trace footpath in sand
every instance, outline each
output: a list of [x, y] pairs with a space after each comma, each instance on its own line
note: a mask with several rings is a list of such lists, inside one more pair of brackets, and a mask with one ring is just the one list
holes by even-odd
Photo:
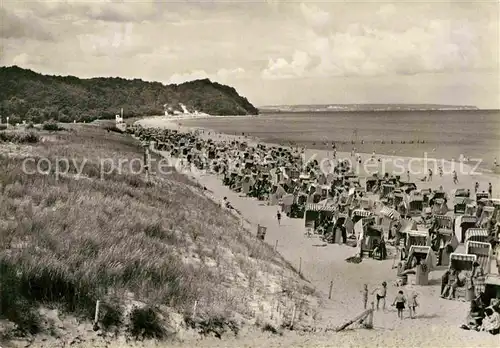
[[[281, 337], [266, 336], [260, 337], [253, 336], [236, 339], [216, 340], [207, 339], [199, 343], [201, 347], [315, 347], [354, 346], [358, 347], [389, 346], [406, 347], [410, 346], [483, 347], [498, 347], [498, 336], [462, 330], [458, 327], [464, 323], [468, 308], [468, 303], [444, 300], [439, 297], [441, 272], [436, 271], [430, 274], [431, 286], [411, 286], [419, 295], [419, 305], [416, 319], [398, 320], [395, 308], [390, 306], [397, 292], [401, 289], [392, 285], [396, 278], [396, 271], [392, 268], [394, 261], [391, 259], [383, 261], [365, 259], [359, 265], [345, 262], [346, 258], [355, 254], [356, 249], [348, 246], [332, 244], [325, 245], [317, 237], [307, 238], [304, 234], [303, 219], [290, 219], [285, 216], [279, 226], [275, 217], [278, 208], [252, 198], [243, 197], [223, 185], [219, 177], [193, 171], [188, 174], [213, 193], [214, 199], [221, 201], [225, 196], [251, 225], [252, 231], [256, 231], [258, 224], [267, 227], [266, 242], [273, 246], [277, 243], [277, 251], [297, 269], [300, 269], [304, 277], [323, 295], [325, 302], [318, 328], [339, 326], [363, 311], [362, 297], [361, 293], [364, 283], [368, 284], [370, 292], [385, 281], [389, 284], [388, 289], [386, 310], [377, 311], [374, 316], [374, 330], [358, 329], [337, 333], [329, 332], [301, 334], [290, 332]], [[488, 182], [492, 182], [495, 189], [500, 183], [497, 177], [490, 175], [459, 175], [460, 185], [454, 185], [451, 176], [450, 163], [446, 162], [443, 168], [446, 174], [441, 178], [435, 175], [432, 183], [416, 182], [419, 188], [436, 188], [442, 185], [444, 190], [450, 192], [457, 187], [473, 189], [474, 184], [477, 180], [485, 190]], [[183, 131], [190, 130], [161, 118], [149, 118], [138, 122], [145, 127], [173, 128]], [[205, 131], [201, 136], [205, 138], [210, 137], [217, 141], [243, 138]], [[328, 300], [328, 293], [331, 280], [333, 283], [332, 299]], [[326, 151], [317, 151], [318, 159], [327, 156]], [[419, 161], [414, 161], [413, 168], [418, 171], [418, 165]], [[351, 155], [339, 153], [337, 157], [347, 157]], [[363, 159], [367, 159], [371, 155], [362, 154]]]

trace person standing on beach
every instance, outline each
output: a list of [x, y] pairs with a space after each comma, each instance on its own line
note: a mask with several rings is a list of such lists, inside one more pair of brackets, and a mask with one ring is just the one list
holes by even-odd
[[443, 170], [441, 166], [440, 165], [438, 169], [439, 171], [439, 176], [442, 177], [443, 175]]
[[476, 182], [474, 187], [475, 193], [477, 193], [479, 189], [479, 184], [480, 183]]
[[378, 311], [379, 309], [379, 304], [382, 299], [383, 301], [383, 308], [384, 312], [385, 310], [386, 301], [385, 300], [387, 292], [387, 283], [384, 281], [382, 284], [382, 286], [375, 289], [372, 293], [372, 294], [376, 293], [376, 307]]
[[409, 296], [408, 300], [408, 304], [410, 316], [411, 319], [414, 319], [416, 314], [416, 307], [418, 307], [418, 303], [417, 300], [418, 294], [415, 292], [414, 292]]
[[488, 185], [488, 192], [491, 199], [492, 197], [492, 186], [491, 181]]
[[453, 174], [453, 180], [454, 184], [458, 184], [459, 180], [458, 182], [458, 177], [456, 172], [454, 169]]
[[428, 182], [432, 181], [432, 175], [433, 173], [431, 169], [429, 167], [428, 172], [428, 177], [427, 181], [430, 181]]
[[400, 290], [394, 301], [393, 306], [395, 306], [398, 312], [398, 319], [399, 317], [402, 321], [403, 319], [403, 313], [405, 306], [406, 300], [404, 296], [404, 294], [402, 290]]
[[410, 172], [408, 169], [406, 175], [407, 173], [407, 182], [411, 182], [410, 177]]
[[277, 211], [277, 215], [278, 225], [280, 225], [281, 217], [281, 212], [279, 211]]

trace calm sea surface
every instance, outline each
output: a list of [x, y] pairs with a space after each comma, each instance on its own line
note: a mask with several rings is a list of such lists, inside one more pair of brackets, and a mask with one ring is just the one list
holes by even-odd
[[[335, 142], [339, 151], [350, 152], [354, 146], [358, 152], [374, 152], [384, 154], [417, 157], [422, 157], [425, 151], [431, 157], [450, 159], [458, 159], [461, 154], [472, 159], [483, 159], [483, 164], [490, 167], [495, 157], [500, 161], [500, 111], [414, 111], [412, 112], [363, 112], [285, 113], [267, 114], [251, 117], [220, 117], [186, 120], [181, 121], [181, 125], [203, 127], [230, 134], [242, 134], [254, 136], [264, 141], [283, 144], [291, 141], [312, 148], [331, 148], [331, 142]], [[417, 140], [425, 143], [417, 143]]]

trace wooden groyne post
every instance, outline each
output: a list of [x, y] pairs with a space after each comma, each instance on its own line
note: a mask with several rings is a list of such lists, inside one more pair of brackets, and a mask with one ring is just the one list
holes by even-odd
[[330, 282], [329, 293], [328, 299], [331, 299], [333, 286], [333, 280]]

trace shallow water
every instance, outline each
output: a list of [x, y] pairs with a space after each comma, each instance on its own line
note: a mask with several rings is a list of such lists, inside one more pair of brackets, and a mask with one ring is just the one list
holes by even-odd
[[381, 154], [415, 157], [423, 157], [426, 151], [428, 157], [451, 159], [457, 159], [462, 155], [471, 159], [481, 159], [484, 167], [491, 168], [495, 157], [500, 160], [500, 111], [413, 111], [411, 112], [354, 112], [288, 113], [264, 114], [252, 117], [219, 117], [181, 120], [181, 125], [209, 128], [228, 134], [242, 134], [254, 136], [264, 141], [276, 143], [286, 143], [291, 141], [312, 148], [331, 148], [331, 142], [335, 142], [338, 150], [350, 152], [354, 146], [358, 152], [370, 153], [374, 151]]

